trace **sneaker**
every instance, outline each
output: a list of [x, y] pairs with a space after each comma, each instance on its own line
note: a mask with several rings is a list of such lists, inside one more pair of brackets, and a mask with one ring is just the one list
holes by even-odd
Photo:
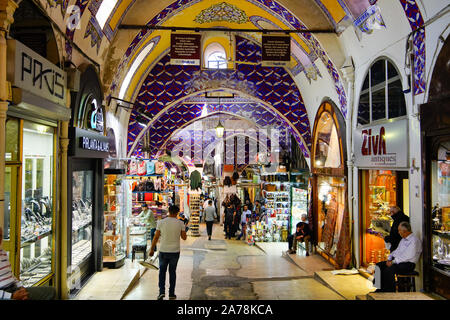
[[175, 295], [169, 295], [169, 300], [176, 300], [177, 298], [177, 296]]
[[294, 254], [297, 252], [294, 250], [289, 250], [288, 253], [290, 254]]
[[159, 294], [157, 300], [163, 300], [165, 296], [165, 294]]

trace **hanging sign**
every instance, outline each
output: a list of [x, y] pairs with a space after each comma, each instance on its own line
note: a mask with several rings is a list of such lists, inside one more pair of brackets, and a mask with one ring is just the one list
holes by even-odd
[[262, 66], [271, 67], [282, 67], [289, 66], [291, 57], [291, 50], [290, 43], [291, 45], [291, 40], [290, 36], [282, 36], [262, 35]]
[[183, 34], [171, 33], [171, 45], [170, 56], [171, 58], [170, 63], [174, 65], [200, 65], [201, 49], [201, 35], [195, 34]]
[[70, 141], [68, 155], [85, 158], [106, 158], [109, 156], [110, 146], [109, 138], [104, 135], [87, 130], [75, 127], [71, 127], [69, 130], [69, 135]]
[[65, 71], [59, 68], [54, 64], [27, 47], [17, 40], [8, 40], [8, 46], [7, 57], [8, 61], [7, 66], [8, 81], [12, 83], [13, 86], [21, 88], [41, 97], [45, 98], [60, 105], [66, 106], [66, 87], [67, 75]]
[[93, 98], [88, 100], [88, 105], [85, 107], [90, 108], [90, 110], [88, 115], [89, 117], [88, 121], [89, 127], [89, 128], [99, 132], [103, 132], [104, 130], [103, 112], [102, 107], [97, 101], [97, 99]]
[[384, 168], [408, 168], [408, 120], [406, 119], [368, 127], [361, 128], [357, 128], [354, 135], [355, 159], [355, 165], [359, 167]]

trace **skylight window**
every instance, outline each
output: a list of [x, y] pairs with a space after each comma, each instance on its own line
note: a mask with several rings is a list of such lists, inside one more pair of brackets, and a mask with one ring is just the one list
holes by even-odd
[[103, 0], [97, 12], [96, 17], [97, 20], [101, 28], [103, 29], [106, 22], [115, 6], [117, 2], [117, 0]]
[[142, 62], [149, 53], [153, 47], [155, 43], [154, 41], [150, 41], [142, 50], [138, 55], [132, 64], [126, 76], [125, 77], [120, 90], [119, 95], [119, 99], [123, 99], [130, 83], [132, 78], [134, 75], [136, 71]]

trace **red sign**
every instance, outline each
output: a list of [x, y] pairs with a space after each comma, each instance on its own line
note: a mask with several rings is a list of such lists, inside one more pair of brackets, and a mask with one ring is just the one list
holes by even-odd
[[170, 64], [181, 65], [200, 65], [201, 49], [201, 35], [197, 34], [181, 34], [171, 33], [171, 49], [170, 54], [171, 60]]
[[372, 136], [372, 129], [368, 129], [362, 130], [363, 140], [361, 150], [361, 154], [365, 156], [368, 155], [377, 155], [386, 154], [386, 147], [385, 128], [382, 126], [380, 129], [379, 134]]

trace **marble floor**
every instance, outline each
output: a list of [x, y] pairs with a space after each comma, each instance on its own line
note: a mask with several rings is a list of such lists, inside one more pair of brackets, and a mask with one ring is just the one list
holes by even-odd
[[[224, 240], [223, 229], [217, 222], [214, 226], [212, 240], [208, 240], [204, 223], [200, 228], [201, 237], [190, 237], [185, 241], [181, 241], [181, 252], [177, 270], [176, 296], [180, 300], [282, 300], [355, 300], [357, 295], [364, 294], [374, 291], [361, 279], [349, 281], [349, 276], [334, 276], [328, 270], [334, 269], [324, 259], [317, 255], [308, 256], [286, 255], [287, 243], [262, 243], [252, 246], [241, 240]], [[75, 299], [99, 300], [103, 299], [118, 300], [155, 300], [158, 294], [158, 270], [142, 268], [138, 263], [129, 261], [124, 267], [116, 270], [106, 270], [96, 274], [80, 292]], [[345, 288], [343, 293], [339, 293], [340, 287]], [[166, 289], [168, 291], [168, 275]]]

